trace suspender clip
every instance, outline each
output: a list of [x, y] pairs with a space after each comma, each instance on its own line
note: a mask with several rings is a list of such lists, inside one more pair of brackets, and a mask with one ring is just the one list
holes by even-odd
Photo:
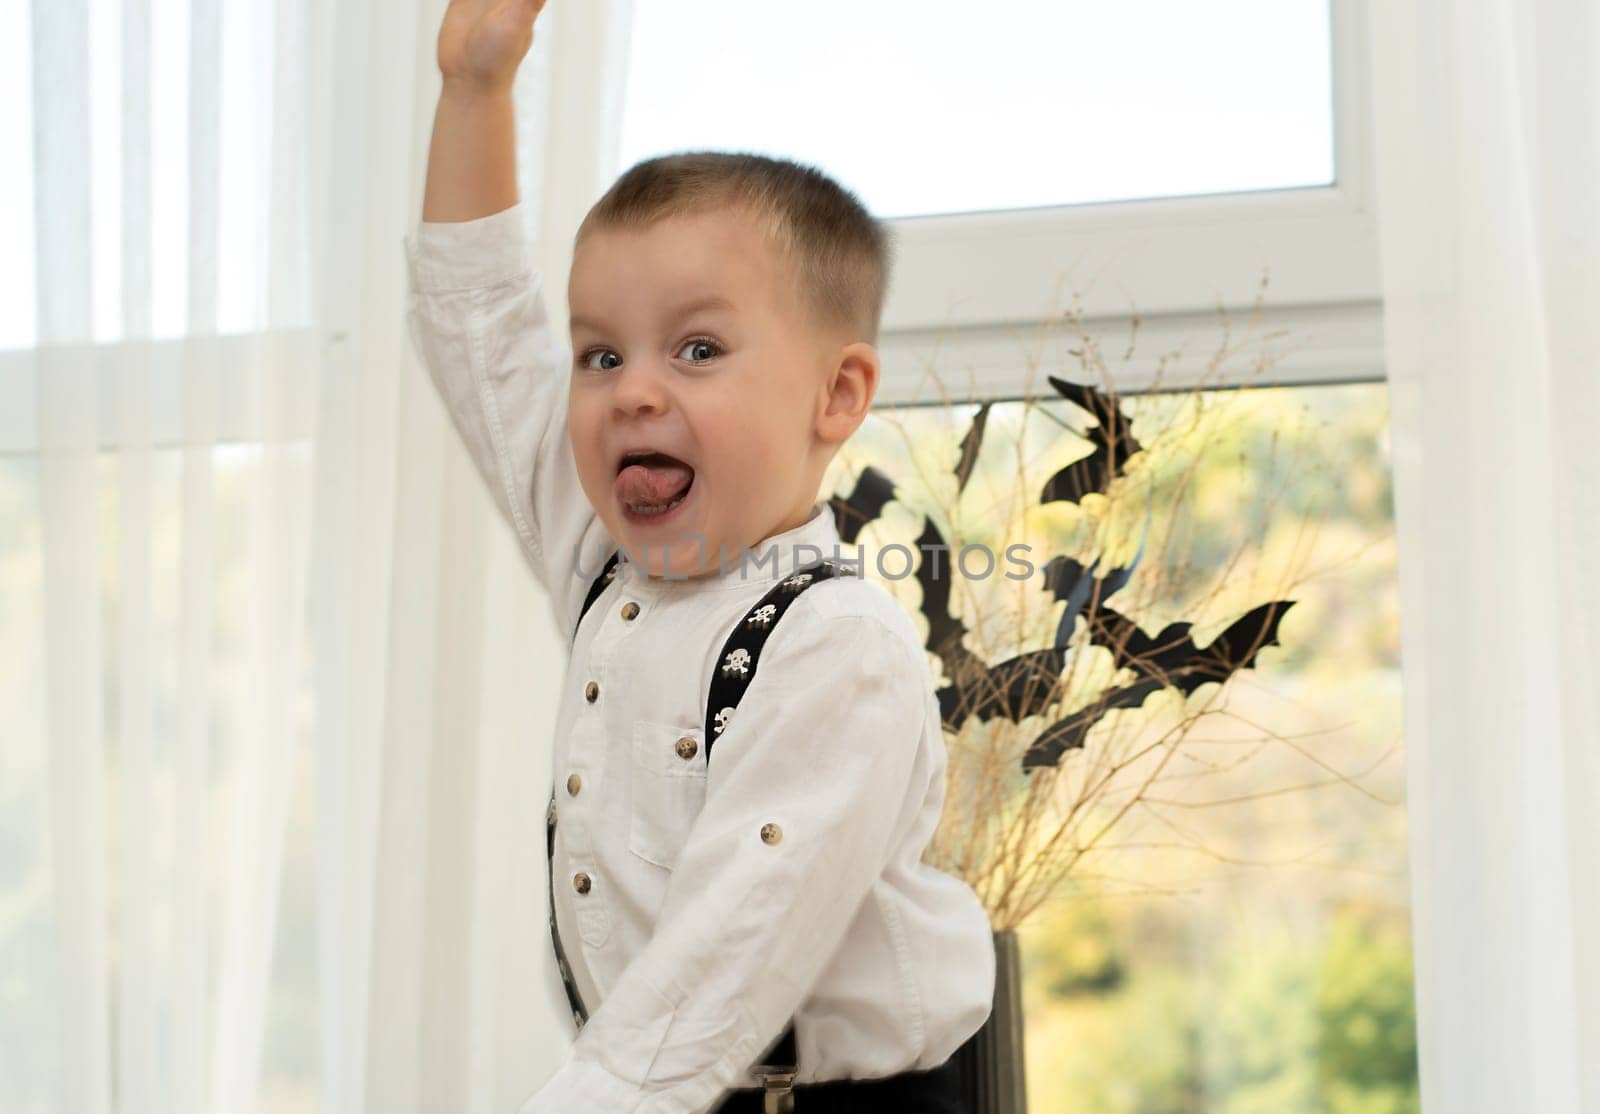
[[764, 1114], [793, 1114], [795, 1108], [793, 1086], [796, 1075], [795, 1070], [756, 1069], [755, 1073], [761, 1081], [764, 1089], [763, 1110]]

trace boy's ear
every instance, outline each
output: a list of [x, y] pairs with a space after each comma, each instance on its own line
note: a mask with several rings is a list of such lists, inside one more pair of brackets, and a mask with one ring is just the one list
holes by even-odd
[[819, 441], [837, 445], [848, 439], [860, 425], [870, 410], [877, 388], [880, 368], [878, 353], [873, 345], [856, 341], [840, 349], [833, 368], [825, 381], [816, 428]]

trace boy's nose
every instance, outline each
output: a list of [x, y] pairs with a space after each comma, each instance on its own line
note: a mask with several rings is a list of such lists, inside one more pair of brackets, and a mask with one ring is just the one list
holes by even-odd
[[658, 371], [645, 363], [635, 362], [623, 365], [613, 383], [612, 396], [614, 409], [621, 415], [664, 412], [671, 401]]

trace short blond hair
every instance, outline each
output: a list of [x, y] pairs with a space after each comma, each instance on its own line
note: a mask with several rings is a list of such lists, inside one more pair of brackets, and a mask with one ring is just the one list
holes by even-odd
[[576, 246], [598, 228], [645, 228], [663, 219], [725, 207], [742, 207], [763, 226], [793, 267], [801, 294], [823, 323], [845, 327], [855, 334], [852, 339], [877, 343], [894, 251], [889, 229], [870, 214], [855, 194], [818, 169], [794, 161], [746, 152], [688, 151], [646, 159], [629, 168], [592, 207], [577, 232]]

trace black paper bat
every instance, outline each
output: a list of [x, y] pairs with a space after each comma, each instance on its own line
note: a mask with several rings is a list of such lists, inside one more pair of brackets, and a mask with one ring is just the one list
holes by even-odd
[[1198, 647], [1190, 637], [1191, 623], [1172, 623], [1155, 636], [1146, 635], [1133, 621], [1109, 608], [1100, 608], [1090, 619], [1090, 641], [1111, 650], [1117, 668], [1131, 668], [1141, 679], [1107, 692], [1092, 704], [1049, 727], [1028, 748], [1022, 761], [1025, 770], [1058, 764], [1065, 751], [1082, 747], [1088, 730], [1111, 709], [1140, 706], [1153, 692], [1174, 687], [1188, 696], [1208, 682], [1223, 683], [1237, 671], [1254, 667], [1261, 648], [1278, 644], [1278, 626], [1295, 601], [1273, 601], [1255, 607], [1228, 626], [1208, 646]]
[[956, 730], [969, 719], [975, 717], [981, 721], [1002, 717], [1015, 722], [1042, 711], [1052, 703], [1067, 653], [1067, 647], [1055, 646], [1025, 653], [959, 676], [957, 681], [936, 691], [945, 727]]
[[895, 499], [896, 491], [894, 483], [881, 471], [869, 466], [861, 472], [851, 493], [847, 498], [832, 496], [828, 502], [833, 509], [841, 541], [847, 544], [855, 543], [862, 528], [879, 517], [887, 503]]
[[1138, 547], [1127, 566], [1114, 567], [1099, 578], [1094, 575], [1100, 564], [1099, 556], [1087, 570], [1077, 561], [1062, 555], [1052, 558], [1045, 567], [1047, 587], [1058, 601], [1066, 601], [1058, 623], [1053, 644], [1064, 647], [1071, 640], [1078, 615], [1088, 606], [1093, 614], [1101, 603], [1127, 584], [1143, 559], [1151, 522], [1151, 508], [1147, 506]]
[[1098, 562], [1087, 570], [1070, 557], [1058, 555], [1045, 565], [1045, 588], [1066, 605], [1053, 645], [1006, 659], [992, 666], [950, 675], [957, 679], [937, 692], [944, 722], [954, 730], [972, 716], [984, 721], [1000, 716], [1016, 722], [1045, 710], [1055, 700], [1055, 689], [1065, 663], [1075, 615], [1081, 611], [1087, 601], [1104, 599], [1126, 583], [1133, 567], [1113, 569], [1102, 579], [1092, 575]]
[[1096, 423], [1082, 435], [1094, 448], [1090, 454], [1066, 466], [1047, 480], [1040, 494], [1040, 504], [1058, 501], [1077, 503], [1087, 494], [1106, 491], [1114, 477], [1122, 473], [1130, 457], [1143, 449], [1131, 432], [1131, 424], [1111, 396], [1088, 385], [1073, 383], [1050, 375], [1049, 382], [1068, 401], [1087, 412]]
[[947, 676], [953, 685], [982, 672], [982, 662], [963, 645], [968, 630], [962, 622], [951, 615], [949, 605], [954, 555], [950, 553], [943, 535], [927, 517], [917, 543], [921, 559], [915, 574], [922, 594], [920, 609], [928, 625], [926, 648], [940, 658]]
[[975, 414], [968, 431], [960, 443], [960, 452], [955, 471], [958, 494], [963, 492], [972, 472], [980, 450], [991, 405], [985, 402]]

